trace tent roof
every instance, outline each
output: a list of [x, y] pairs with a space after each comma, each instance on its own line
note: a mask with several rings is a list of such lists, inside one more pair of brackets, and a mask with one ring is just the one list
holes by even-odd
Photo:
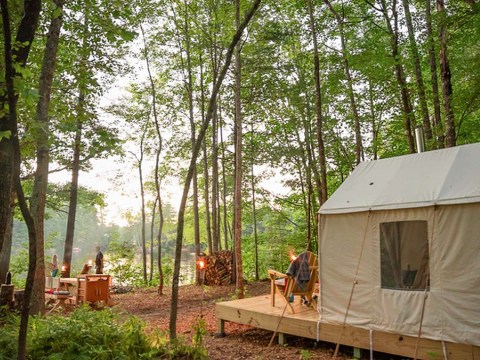
[[320, 213], [327, 214], [354, 212], [372, 210], [408, 208], [447, 204], [454, 204], [480, 202], [480, 143], [438, 150], [360, 163], [346, 180], [328, 200], [321, 206]]

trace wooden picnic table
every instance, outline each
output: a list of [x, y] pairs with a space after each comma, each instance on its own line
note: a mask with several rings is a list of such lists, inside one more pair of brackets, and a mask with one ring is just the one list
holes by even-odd
[[50, 313], [60, 307], [66, 308], [66, 300], [71, 304], [76, 304], [76, 290], [78, 279], [76, 278], [51, 278], [47, 277], [46, 286], [47, 284], [46, 291], [48, 287], [49, 289], [45, 294], [45, 306], [53, 303], [53, 307], [47, 312]]
[[78, 282], [78, 278], [76, 277], [74, 278], [59, 278], [59, 280], [61, 284], [76, 285]]
[[59, 287], [61, 290], [72, 291], [76, 292], [76, 290], [78, 287], [78, 278], [74, 277], [76, 278], [59, 278], [59, 283], [60, 281]]
[[71, 302], [75, 297], [70, 294], [61, 294], [49, 293], [45, 293], [45, 298], [46, 300], [45, 305], [47, 305], [53, 302], [54, 304], [52, 308], [47, 312], [50, 313], [59, 307], [63, 307], [65, 310], [66, 306], [66, 301], [68, 300]]

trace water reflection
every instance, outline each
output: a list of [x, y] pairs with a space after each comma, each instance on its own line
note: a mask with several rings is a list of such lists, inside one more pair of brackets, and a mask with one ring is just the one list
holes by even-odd
[[195, 253], [191, 253], [186, 250], [183, 250], [181, 255], [180, 270], [180, 276], [179, 285], [187, 285], [195, 283], [195, 270], [196, 262]]

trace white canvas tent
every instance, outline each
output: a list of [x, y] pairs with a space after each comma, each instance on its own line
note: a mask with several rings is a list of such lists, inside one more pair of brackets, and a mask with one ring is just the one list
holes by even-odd
[[341, 324], [384, 332], [456, 343], [480, 346], [480, 143], [433, 151], [361, 163], [340, 187], [320, 209], [319, 249], [320, 269], [320, 298], [318, 304], [320, 323]]

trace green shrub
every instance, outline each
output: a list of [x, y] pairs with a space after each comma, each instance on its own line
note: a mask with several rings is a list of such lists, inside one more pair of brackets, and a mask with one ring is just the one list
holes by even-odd
[[8, 360], [17, 358], [18, 333], [20, 322], [20, 317], [11, 313], [5, 312], [7, 315], [0, 318], [0, 360]]
[[[197, 334], [196, 344], [191, 346], [181, 341], [169, 342], [167, 336], [156, 333], [147, 336], [144, 330], [144, 324], [137, 318], [133, 316], [126, 317], [109, 308], [99, 311], [91, 310], [87, 305], [77, 309], [68, 316], [59, 315], [44, 317], [32, 317], [29, 322], [29, 327], [27, 341], [27, 354], [30, 359], [66, 360], [73, 359], [109, 360], [152, 359], [202, 359], [206, 358], [206, 352], [202, 345], [202, 341], [197, 337], [203, 335], [202, 331], [196, 328]], [[0, 320], [0, 360], [16, 358], [19, 323], [19, 316], [10, 315]]]

